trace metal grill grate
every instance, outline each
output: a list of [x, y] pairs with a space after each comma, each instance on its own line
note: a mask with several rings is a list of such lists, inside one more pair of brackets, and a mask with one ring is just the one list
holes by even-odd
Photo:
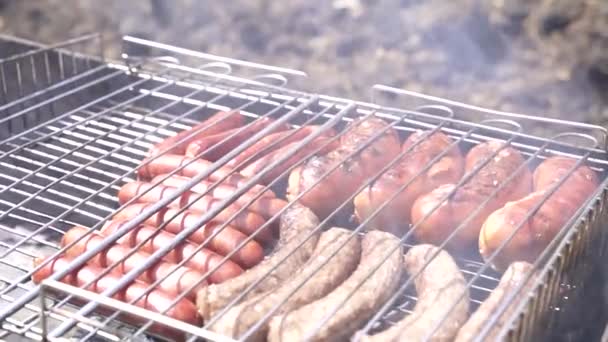
[[[101, 58], [86, 58], [61, 50], [83, 42], [101, 45], [96, 35], [49, 48], [39, 48], [0, 61], [4, 100], [0, 108], [3, 139], [0, 143], [0, 311], [4, 316], [4, 338], [9, 339], [19, 335], [39, 339], [47, 333], [91, 339], [122, 340], [149, 333], [150, 324], [140, 325], [133, 330], [128, 325], [107, 320], [107, 315], [93, 316], [63, 299], [50, 300], [46, 292], [51, 291], [83, 297], [90, 304], [99, 297], [52, 281], [45, 283], [41, 297], [30, 281], [33, 259], [58, 253], [63, 232], [76, 225], [97, 229], [119, 208], [116, 193], [123, 184], [136, 180], [135, 174], [150, 147], [173, 133], [186, 129], [219, 110], [238, 110], [252, 120], [261, 117], [281, 118], [296, 126], [311, 123], [343, 129], [356, 117], [375, 115], [383, 118], [404, 135], [419, 129], [440, 129], [455, 139], [465, 150], [480, 142], [495, 139], [507, 141], [530, 158], [527, 165], [534, 166], [550, 152], [583, 158], [604, 176], [606, 131], [596, 126], [488, 111], [380, 86], [375, 87], [376, 95], [392, 94], [391, 107], [299, 92], [284, 87], [289, 77], [304, 76], [300, 72], [212, 56], [128, 37], [126, 43], [148, 45], [172, 57], [138, 58], [127, 56], [126, 63], [116, 62], [105, 63]], [[498, 282], [500, 276], [475, 257], [463, 255], [456, 258], [470, 286], [473, 309], [486, 298]], [[417, 300], [409, 278], [405, 277], [401, 291], [368, 324], [370, 331], [382, 329], [409, 313]], [[528, 133], [525, 122], [552, 126], [551, 137], [578, 138], [577, 144], [568, 144]], [[361, 231], [362, 227], [337, 214], [329, 223]], [[190, 333], [221, 340], [203, 328], [184, 327]], [[119, 311], [135, 310], [120, 303], [104, 303]], [[287, 184], [278, 180], [272, 187], [278, 194]], [[597, 142], [595, 148], [580, 144], [581, 138]], [[408, 235], [403, 238], [404, 246], [409, 249], [413, 242]], [[404, 97], [412, 110], [400, 110]], [[256, 139], [251, 139], [232, 152], [237, 153]], [[142, 313], [146, 319], [157, 321], [150, 313]], [[41, 315], [41, 299], [46, 314]], [[75, 311], [87, 317], [72, 316]], [[66, 71], [66, 64], [74, 67]]]

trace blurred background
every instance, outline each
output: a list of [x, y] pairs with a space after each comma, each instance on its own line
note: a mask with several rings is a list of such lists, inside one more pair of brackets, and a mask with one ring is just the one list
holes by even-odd
[[310, 77], [291, 86], [338, 96], [369, 100], [371, 85], [380, 83], [497, 109], [545, 116], [560, 117], [604, 125], [608, 123], [608, 1], [604, 0], [351, 0], [297, 0], [285, 1], [257, 0], [206, 1], [200, 0], [146, 0], [132, 1], [110, 0], [0, 0], [0, 32], [46, 43], [56, 42], [85, 33], [96, 31], [105, 34], [108, 56], [117, 57], [120, 50], [120, 35], [128, 34], [215, 54], [304, 70]]

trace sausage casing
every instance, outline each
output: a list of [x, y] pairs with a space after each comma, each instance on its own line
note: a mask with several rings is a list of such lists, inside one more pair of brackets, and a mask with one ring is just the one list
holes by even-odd
[[[348, 130], [341, 137], [339, 146], [325, 155], [314, 156], [292, 170], [289, 177], [287, 196], [288, 200], [294, 200], [298, 195], [303, 194], [299, 200], [302, 204], [312, 209], [323, 220], [349, 198], [370, 177], [377, 173], [399, 154], [400, 144], [396, 131], [391, 127], [387, 129], [388, 124], [379, 118], [372, 117], [365, 119], [358, 119], [349, 125]], [[370, 138], [382, 131], [383, 133], [372, 142]], [[352, 157], [348, 156], [358, 150]]]
[[[494, 268], [501, 271], [507, 268], [513, 261], [521, 261], [534, 262], [562, 228], [589, 198], [598, 187], [599, 181], [596, 173], [585, 165], [581, 165], [569, 175], [577, 162], [576, 159], [564, 157], [552, 157], [541, 163], [534, 172], [534, 192], [524, 198], [507, 203], [501, 208], [492, 213], [484, 223], [479, 238], [479, 249], [481, 254], [486, 260], [517, 230], [512, 239], [505, 245], [491, 262]], [[567, 177], [555, 192], [546, 198], [551, 188], [560, 182], [563, 178]], [[530, 218], [526, 219], [539, 204], [538, 210]]]
[[[379, 208], [387, 202], [385, 206], [368, 222], [368, 226], [391, 232], [399, 236], [403, 235], [411, 220], [410, 216], [412, 205], [417, 198], [441, 185], [456, 182], [462, 177], [464, 166], [464, 159], [458, 147], [454, 146], [450, 148], [452, 142], [450, 138], [441, 132], [436, 132], [429, 136], [426, 131], [417, 131], [408, 137], [402, 147], [403, 157], [397, 165], [389, 170], [368, 187], [356, 196], [354, 200], [356, 217], [360, 223], [368, 218]], [[444, 152], [441, 158], [428, 167], [429, 162]], [[398, 189], [405, 184], [409, 184], [401, 192], [397, 194]], [[421, 173], [425, 167], [427, 170]]]
[[[452, 250], [467, 250], [477, 244], [481, 227], [488, 215], [509, 201], [519, 199], [527, 195], [531, 191], [532, 176], [530, 171], [524, 164], [525, 160], [518, 150], [497, 141], [490, 141], [476, 146], [467, 153], [465, 169], [468, 174], [488, 158], [493, 158], [480, 169], [477, 173], [454, 192], [448, 199], [444, 200], [451, 192], [455, 188], [455, 184], [445, 184], [418, 198], [413, 205], [411, 215], [413, 223], [417, 226], [413, 233], [420, 242], [438, 245], [442, 244], [461, 224], [468, 220], [466, 224], [447, 242], [447, 247]], [[492, 197], [492, 193], [515, 173], [516, 174], [507, 185], [503, 187]], [[489, 201], [470, 220], [469, 217], [489, 199]], [[425, 218], [427, 214], [431, 215]]]

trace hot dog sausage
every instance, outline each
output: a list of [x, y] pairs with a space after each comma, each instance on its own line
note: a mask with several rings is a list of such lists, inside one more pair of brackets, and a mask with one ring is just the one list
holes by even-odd
[[[218, 133], [214, 135], [208, 136], [191, 141], [186, 150], [186, 156], [196, 158], [200, 158], [211, 161], [215, 161], [245, 141], [271, 124], [274, 120], [268, 117], [259, 119], [246, 126], [236, 128]], [[287, 125], [280, 125], [274, 132], [281, 131], [288, 129]]]
[[[309, 261], [295, 273], [293, 277], [281, 284], [278, 288], [257, 295], [233, 307], [209, 328], [214, 331], [227, 337], [239, 338], [254, 325], [276, 305], [282, 304], [273, 315], [278, 315], [295, 309], [323, 297], [339, 285], [352, 273], [359, 261], [361, 249], [358, 236], [351, 237], [351, 231], [341, 228], [334, 227], [321, 234], [319, 241]], [[266, 336], [268, 327], [266, 322], [249, 337], [247, 341], [264, 341]]]
[[[411, 214], [412, 222], [418, 227], [413, 231], [416, 238], [421, 242], [438, 245], [443, 243], [452, 232], [456, 229], [486, 201], [499, 186], [513, 174], [525, 161], [522, 155], [515, 149], [509, 146], [505, 147], [502, 142], [490, 141], [476, 146], [467, 154], [465, 168], [467, 174], [485, 160], [492, 157], [491, 161], [483, 166], [475, 175], [459, 188], [455, 192], [448, 200], [442, 201], [454, 188], [455, 184], [445, 184], [418, 198], [413, 205]], [[528, 194], [531, 188], [531, 172], [527, 167], [523, 166], [509, 183], [496, 193], [482, 209], [462, 228], [447, 242], [447, 248], [453, 250], [465, 250], [477, 244], [482, 224], [490, 213], [502, 206], [507, 202], [521, 198]], [[424, 219], [426, 214], [431, 214], [428, 218]]]
[[[170, 306], [171, 302], [175, 299], [173, 295], [157, 289], [153, 289], [144, 294], [149, 284], [139, 281], [134, 281], [111, 297], [117, 300], [129, 303], [142, 296], [139, 300], [135, 301], [134, 305], [144, 309], [163, 314], [174, 319], [195, 325], [200, 321], [194, 305], [190, 300], [184, 299], [179, 300], [175, 305]], [[69, 277], [64, 277], [61, 282], [97, 293], [102, 293], [118, 282], [121, 274], [113, 272], [101, 276], [103, 269], [92, 265], [86, 265], [74, 271]], [[63, 255], [52, 260], [32, 275], [33, 282], [38, 284], [59, 270], [66, 268], [74, 260]], [[175, 337], [180, 332], [155, 322], [149, 329], [162, 335]], [[137, 324], [145, 323], [145, 319], [137, 316], [123, 314], [120, 318], [130, 323]], [[44, 260], [37, 257], [34, 261], [34, 267], [38, 267]]]
[[[157, 184], [161, 184], [174, 187], [180, 187], [186, 184], [192, 178], [183, 176], [175, 175], [162, 174], [153, 178], [149, 183]], [[232, 197], [234, 192], [237, 190], [237, 187], [228, 183], [222, 183], [215, 186], [210, 192], [214, 197], [222, 199]], [[244, 193], [239, 199], [242, 198], [249, 199], [261, 193], [260, 197], [265, 197], [276, 198], [276, 194], [270, 189], [264, 190], [266, 186], [260, 185], [254, 185], [251, 189]], [[206, 181], [201, 181], [190, 188], [190, 191], [198, 193], [207, 193], [210, 188], [214, 185], [214, 182]]]
[[[501, 208], [492, 213], [485, 222], [479, 236], [479, 249], [482, 256], [486, 259], [491, 255], [517, 230], [514, 236], [492, 261], [493, 267], [498, 270], [503, 270], [514, 261], [522, 261], [533, 262], [548, 245], [562, 228], [589, 198], [598, 187], [599, 181], [596, 173], [588, 167], [584, 165], [579, 166], [572, 174], [568, 175], [576, 163], [577, 159], [562, 157], [553, 157], [546, 160], [538, 166], [534, 173], [534, 192], [524, 198], [507, 203]], [[559, 183], [563, 177], [567, 177], [557, 190], [548, 198], [527, 221], [526, 218], [544, 199], [554, 185]]]
[[[140, 182], [131, 182], [123, 185], [118, 193], [119, 204], [123, 204], [135, 198], [135, 202], [140, 203], [155, 203], [161, 201], [165, 196], [169, 196], [178, 192], [178, 188], [160, 184]], [[248, 224], [259, 227], [264, 223], [264, 218], [268, 218], [272, 217], [282, 209], [286, 203], [285, 201], [277, 198], [262, 197], [257, 199], [242, 212], [239, 215], [247, 216]], [[188, 208], [188, 210], [203, 212], [210, 210], [213, 205], [224, 199], [216, 197], [207, 194], [203, 195], [192, 191], [186, 191], [178, 198], [170, 203], [169, 207], [182, 208], [192, 203]], [[248, 203], [242, 199], [238, 199], [223, 210], [233, 213], [241, 209], [243, 205]], [[266, 237], [263, 235], [259, 235], [260, 240]]]
[[[392, 127], [387, 129], [388, 124], [379, 118], [372, 117], [365, 119], [358, 119], [349, 125], [348, 130], [341, 138], [339, 146], [327, 154], [310, 158], [304, 164], [297, 167], [290, 173], [287, 194], [288, 200], [292, 200], [307, 189], [313, 187], [298, 200], [304, 205], [312, 209], [320, 218], [324, 219], [347, 199], [370, 177], [374, 175], [399, 154], [400, 144], [396, 131]], [[321, 178], [324, 174], [337, 165], [339, 166], [322, 179]], [[385, 132], [372, 142], [370, 138], [381, 132]], [[358, 151], [354, 156], [347, 158], [347, 156], [357, 150]]]
[[431, 245], [417, 245], [410, 249], [404, 258], [404, 263], [407, 273], [411, 275], [417, 274], [415, 285], [418, 300], [412, 313], [405, 317], [389, 328], [377, 334], [363, 336], [361, 340], [365, 342], [386, 341], [420, 341], [424, 340], [435, 341], [451, 341], [456, 335], [467, 319], [470, 305], [469, 294], [465, 278], [453, 258], [446, 252]]
[[[174, 263], [178, 263], [184, 260], [188, 260], [185, 265], [202, 273], [205, 273], [219, 265], [218, 269], [209, 275], [208, 279], [210, 283], [219, 283], [243, 273], [243, 269], [231, 260], [227, 260], [221, 265], [223, 257], [207, 248], [203, 248], [196, 252], [197, 246], [189, 242], [185, 241], [180, 244], [171, 252], [165, 256], [165, 260]], [[175, 239], [175, 235], [165, 231], [161, 231], [156, 234], [157, 228], [150, 226], [142, 225], [135, 228], [122, 237], [118, 242], [132, 248], [143, 242], [140, 250], [145, 252], [152, 253]], [[127, 221], [108, 221], [101, 230], [102, 235], [108, 236], [120, 228]]]
[[[165, 154], [155, 159], [145, 159], [142, 163], [143, 165], [136, 171], [140, 180], [148, 180], [162, 174], [175, 174], [193, 178], [210, 168], [213, 162], [201, 159], [196, 159], [182, 155], [170, 154]], [[229, 184], [237, 186], [245, 185], [248, 179], [230, 168], [222, 165], [221, 167], [207, 177], [207, 181], [216, 182], [226, 176], [228, 177], [221, 184]], [[186, 165], [183, 169], [179, 168]]]
[[[313, 125], [309, 125], [298, 128], [271, 134], [263, 138], [250, 147], [248, 148], [227, 164], [227, 166], [237, 168], [239, 171], [259, 159], [281, 147], [286, 146], [303, 139], [314, 132], [320, 126]], [[326, 137], [331, 137], [335, 135], [335, 130], [329, 129], [322, 134]]]
[[[272, 290], [284, 281], [293, 276], [295, 271], [309, 259], [317, 243], [320, 233], [317, 229], [319, 221], [312, 211], [294, 202], [281, 216], [280, 225], [280, 239], [275, 251], [267, 258], [251, 269], [238, 276], [220, 284], [213, 284], [200, 290], [197, 296], [197, 304], [199, 312], [204, 319], [208, 319], [214, 315], [250, 286], [253, 282], [257, 282], [256, 286], [244, 296], [243, 301], [257, 294]], [[269, 275], [258, 282], [259, 278], [267, 274]]]
[[[148, 153], [148, 157], [153, 157], [161, 153], [168, 154], [184, 154], [189, 143], [194, 140], [207, 136], [213, 135], [232, 128], [238, 127], [244, 124], [244, 116], [237, 112], [232, 113], [224, 112], [218, 112], [209, 118], [187, 130], [182, 131], [175, 135], [167, 138], [153, 146]], [[163, 150], [168, 149], [167, 152]]]
[[[457, 182], [462, 176], [464, 165], [464, 159], [457, 146], [452, 147], [446, 154], [446, 149], [452, 144], [451, 138], [441, 132], [436, 132], [429, 136], [426, 131], [417, 131], [408, 137], [401, 149], [405, 154], [398, 164], [389, 170], [354, 198], [355, 210], [355, 215], [360, 223], [369, 217], [381, 206], [388, 202], [368, 224], [371, 227], [391, 232], [399, 236], [403, 235], [405, 229], [411, 221], [410, 214], [413, 203], [421, 195], [429, 192], [442, 184]], [[431, 161], [442, 153], [445, 154], [429, 168], [428, 165]], [[397, 195], [397, 190], [405, 184], [410, 184]], [[424, 139], [419, 145], [413, 145]], [[419, 174], [424, 168], [428, 168], [421, 174]]]
[[[226, 255], [236, 249], [248, 236], [233, 227], [228, 225], [224, 227], [220, 230], [221, 223], [211, 221], [196, 230], [188, 239], [194, 243], [200, 244], [206, 241], [214, 232], [219, 230], [219, 233], [209, 240], [207, 247], [220, 255]], [[200, 218], [200, 214], [192, 211], [185, 211], [178, 214], [179, 209], [166, 209], [157, 212], [150, 216], [143, 224], [159, 227], [165, 220], [169, 220], [164, 230], [173, 234], [177, 234], [187, 227], [194, 225]], [[249, 268], [260, 262], [264, 256], [264, 252], [262, 246], [254, 241], [249, 241], [230, 258], [242, 267]], [[131, 220], [147, 208], [148, 204], [134, 204], [123, 209], [114, 216], [113, 220]]]
[[[338, 146], [338, 142], [327, 137], [319, 136], [308, 144], [302, 147], [275, 168], [265, 173], [260, 181], [261, 184], [269, 184], [288, 169], [299, 162], [308, 155], [320, 148], [322, 148], [316, 154], [323, 154], [332, 150]], [[271, 163], [275, 160], [285, 157], [289, 151], [299, 144], [301, 143], [298, 141], [282, 147], [259, 159], [245, 168], [240, 173], [249, 178], [251, 178], [260, 173]]]
[[[296, 310], [272, 317], [269, 326], [268, 341], [272, 342], [283, 341], [299, 341], [303, 340], [318, 341], [347, 341], [353, 333], [375, 313], [390, 297], [397, 288], [403, 272], [403, 254], [399, 247], [400, 241], [394, 235], [381, 231], [374, 230], [369, 232], [361, 239], [361, 259], [353, 273], [340, 285], [327, 295]], [[335, 309], [339, 309], [321, 326], [319, 331], [314, 331], [322, 319]], [[390, 251], [394, 251], [385, 261], [381, 263]], [[354, 290], [354, 296], [350, 297]]]
[[[140, 275], [140, 280], [150, 283], [163, 279], [159, 285], [159, 288], [175, 296], [185, 291], [192, 285], [203, 279], [203, 274], [187, 267], [180, 267], [173, 273], [169, 276], [169, 272], [176, 268], [177, 265], [161, 260], [145, 272]], [[115, 269], [117, 272], [126, 273], [139, 266], [149, 258], [151, 254], [141, 251], [137, 251], [126, 259], [124, 258], [130, 251], [130, 247], [120, 244], [114, 244], [89, 261], [90, 265], [95, 265], [103, 267], [107, 267], [115, 263], [119, 263]], [[77, 241], [76, 243], [65, 251], [65, 256], [73, 258], [78, 257], [88, 250], [101, 243], [103, 237], [95, 232], [85, 236], [89, 229], [81, 227], [74, 227], [65, 233], [62, 240], [62, 246], [66, 246], [72, 242]], [[188, 298], [193, 298], [197, 290], [207, 284], [203, 281], [194, 289], [187, 294]]]
[[[265, 224], [265, 220], [259, 215], [253, 212], [247, 210], [241, 211], [240, 207], [233, 203], [224, 209], [211, 220], [218, 222], [227, 222], [234, 214], [238, 212], [236, 216], [232, 221], [228, 222], [230, 226], [237, 229], [246, 235], [250, 235]], [[156, 195], [162, 196], [162, 192], [163, 188], [154, 187], [150, 192], [138, 200], [139, 201], [124, 208], [116, 215], [121, 215], [120, 213], [125, 211], [129, 212], [135, 210], [141, 212], [148, 206], [155, 202]], [[210, 207], [219, 201], [219, 200], [203, 196], [201, 199], [195, 202], [193, 206], [188, 207], [187, 212], [200, 216], [212, 208]], [[273, 240], [273, 230], [276, 225], [270, 224], [265, 227], [255, 236], [255, 240], [262, 242], [268, 242]], [[167, 209], [174, 214], [187, 205], [185, 204], [172, 203]], [[172, 215], [167, 215], [164, 217], [172, 217]], [[170, 192], [165, 192], [166, 197]], [[145, 203], [142, 198], [146, 199]], [[127, 216], [132, 217], [129, 213]]]

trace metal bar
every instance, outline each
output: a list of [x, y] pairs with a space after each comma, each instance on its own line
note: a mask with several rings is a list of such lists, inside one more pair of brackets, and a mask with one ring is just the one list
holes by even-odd
[[[109, 237], [103, 240], [109, 245], [147, 218], [177, 198], [188, 188], [199, 182], [217, 170], [222, 165], [226, 163], [250, 146], [255, 142], [298, 113], [309, 105], [318, 99], [314, 97], [299, 107], [299, 109], [287, 114], [259, 132], [254, 135], [244, 143], [227, 154], [214, 163], [212, 167], [199, 175], [193, 178], [185, 185], [166, 199], [154, 204], [144, 212], [138, 215], [135, 219], [130, 221]], [[150, 258], [144, 263], [135, 268], [122, 277], [118, 283], [102, 293], [102, 295], [111, 296], [127, 284], [131, 282], [139, 275], [173, 249], [179, 242], [184, 240], [201, 226], [210, 220], [222, 210], [236, 200], [236, 197], [240, 196], [256, 184], [262, 175], [257, 175], [249, 180], [244, 186], [239, 187], [235, 194], [235, 197], [221, 201], [217, 207], [213, 208], [203, 215], [201, 220], [197, 220], [196, 224], [188, 228], [177, 234], [174, 241], [153, 253]], [[72, 320], [63, 323], [50, 334], [51, 337], [56, 337], [68, 330], [76, 323]], [[94, 303], [89, 303], [79, 310], [79, 314], [85, 315], [94, 310], [97, 305]], [[95, 248], [84, 254], [91, 254], [91, 257], [106, 247], [105, 243], [101, 243], [99, 249]], [[112, 240], [115, 235], [116, 239]]]

